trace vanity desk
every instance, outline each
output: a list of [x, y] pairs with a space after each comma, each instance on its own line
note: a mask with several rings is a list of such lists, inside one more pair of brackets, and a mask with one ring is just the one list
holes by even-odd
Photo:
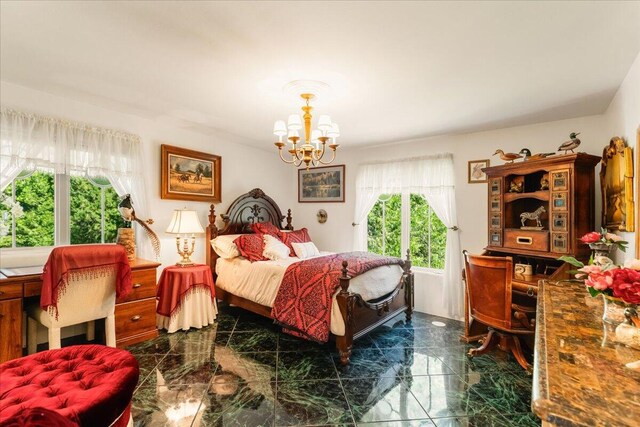
[[[133, 289], [129, 294], [117, 300], [115, 310], [117, 347], [124, 347], [142, 341], [155, 338], [158, 334], [155, 322], [156, 300], [156, 271], [159, 263], [138, 258], [130, 262], [132, 273]], [[33, 267], [7, 268], [0, 269], [0, 363], [23, 356], [23, 344], [22, 339], [24, 299], [37, 299], [41, 292], [42, 283], [40, 277], [42, 270], [42, 265]]]

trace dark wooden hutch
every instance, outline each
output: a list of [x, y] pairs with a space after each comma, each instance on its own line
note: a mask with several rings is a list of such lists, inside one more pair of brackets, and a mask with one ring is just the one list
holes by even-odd
[[[531, 265], [532, 275], [513, 274], [512, 285], [515, 299], [532, 299], [537, 295], [538, 281], [542, 279], [558, 280], [565, 277], [570, 266], [556, 259], [564, 255], [570, 255], [586, 261], [590, 252], [588, 246], [581, 243], [578, 238], [595, 228], [595, 168], [601, 157], [581, 153], [576, 154], [556, 155], [544, 159], [514, 162], [482, 169], [488, 176], [488, 243], [483, 254], [497, 256], [511, 256], [514, 263]], [[482, 325], [474, 325], [465, 309], [465, 341], [472, 341], [481, 337], [487, 328]], [[535, 212], [543, 209], [539, 216], [540, 224], [533, 220], [525, 220], [523, 228], [522, 214]]]

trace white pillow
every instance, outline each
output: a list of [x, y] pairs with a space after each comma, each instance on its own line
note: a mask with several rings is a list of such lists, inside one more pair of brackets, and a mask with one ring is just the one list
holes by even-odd
[[263, 255], [264, 257], [274, 261], [281, 259], [285, 259], [289, 257], [290, 251], [288, 247], [281, 241], [277, 238], [270, 235], [264, 234], [263, 237], [265, 245], [263, 251]]
[[304, 259], [320, 255], [319, 251], [313, 242], [297, 243], [293, 242], [291, 244], [297, 257], [301, 259]]
[[232, 259], [241, 256], [240, 252], [234, 242], [234, 240], [240, 236], [239, 234], [234, 234], [232, 235], [222, 235], [215, 238], [211, 240], [211, 245], [213, 249], [221, 258], [228, 259]]

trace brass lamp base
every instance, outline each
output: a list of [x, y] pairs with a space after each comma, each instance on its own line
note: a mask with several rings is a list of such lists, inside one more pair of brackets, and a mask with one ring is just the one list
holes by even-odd
[[194, 266], [195, 264], [190, 258], [194, 251], [195, 241], [195, 236], [192, 235], [191, 240], [191, 247], [189, 250], [188, 240], [185, 236], [184, 241], [184, 245], [182, 249], [180, 247], [180, 236], [176, 237], [176, 244], [179, 255], [183, 258], [178, 262], [177, 261], [176, 266], [185, 267]]

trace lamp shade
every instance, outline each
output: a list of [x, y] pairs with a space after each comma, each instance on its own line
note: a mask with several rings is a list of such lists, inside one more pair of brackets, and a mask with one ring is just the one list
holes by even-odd
[[283, 136], [287, 134], [287, 129], [284, 121], [283, 120], [279, 120], [275, 122], [273, 131], [274, 135], [279, 136]]
[[176, 209], [174, 212], [170, 223], [166, 230], [167, 233], [178, 234], [197, 234], [204, 233], [204, 230], [199, 220], [196, 212], [192, 210], [182, 209]]
[[335, 138], [340, 136], [340, 133], [338, 124], [334, 122], [335, 123], [332, 123], [331, 129], [330, 129], [326, 132], [327, 136]]
[[299, 115], [290, 115], [288, 119], [288, 129], [291, 130], [298, 130], [302, 128], [302, 123], [301, 119]]
[[326, 115], [321, 115], [319, 118], [318, 125], [318, 129], [325, 132], [330, 129], [331, 129], [331, 121], [330, 116]]

